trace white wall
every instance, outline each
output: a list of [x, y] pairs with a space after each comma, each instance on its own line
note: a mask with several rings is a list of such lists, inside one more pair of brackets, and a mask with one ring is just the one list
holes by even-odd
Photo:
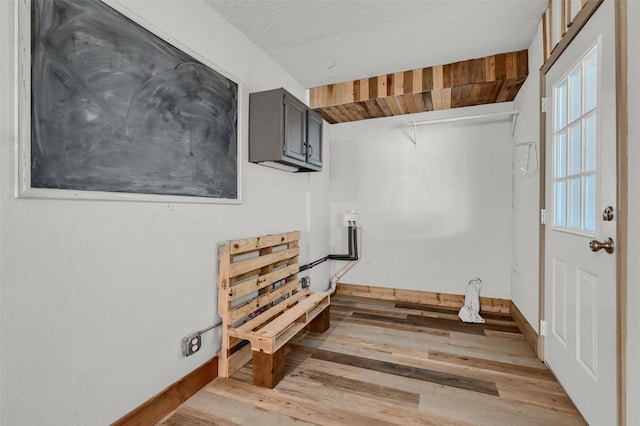
[[512, 197], [510, 127], [510, 119], [442, 124], [418, 127], [418, 144], [412, 144], [413, 129], [405, 124], [410, 121], [511, 110], [513, 105], [508, 103], [332, 125], [331, 146], [331, 252], [346, 252], [346, 233], [341, 226], [342, 212], [354, 208], [361, 213], [363, 256], [360, 263], [341, 280], [346, 283], [459, 294], [464, 294], [469, 279], [480, 277], [484, 284], [482, 296], [510, 298], [510, 222]]
[[[302, 231], [301, 263], [325, 255], [329, 249], [328, 170], [319, 174], [293, 174], [246, 163], [242, 164], [243, 205], [218, 205], [13, 199], [14, 102], [13, 19], [15, 1], [0, 1], [0, 107], [0, 254], [1, 388], [0, 423], [7, 425], [98, 425], [112, 422], [213, 357], [220, 344], [219, 331], [204, 334], [203, 350], [188, 359], [180, 355], [180, 338], [215, 322], [217, 318], [217, 248], [225, 240], [298, 229]], [[135, 0], [123, 2], [129, 10], [192, 51], [238, 78], [244, 85], [242, 135], [243, 159], [247, 152], [248, 93], [283, 86], [304, 100], [305, 90], [253, 44], [199, 0], [154, 2]], [[312, 271], [312, 288], [325, 289], [329, 279], [329, 266], [325, 263]]]
[[627, 425], [640, 425], [640, 380], [640, 363], [640, 306], [640, 246], [640, 123], [638, 119], [640, 115], [640, 82], [637, 77], [640, 72], [640, 57], [636, 48], [640, 42], [640, 29], [636, 24], [640, 19], [640, 2], [630, 0], [627, 4], [628, 18], [628, 37], [629, 131], [629, 192], [629, 217], [628, 248], [627, 305], [628, 315], [627, 328]]
[[[512, 227], [511, 290], [511, 298], [533, 328], [538, 330], [539, 308], [539, 204], [540, 172], [525, 176], [519, 168], [526, 166], [527, 156], [527, 147], [513, 148], [514, 172], [513, 176], [514, 192]], [[539, 110], [539, 92], [540, 88], [539, 71], [542, 61], [541, 24], [537, 34], [529, 48], [529, 75], [514, 101], [516, 108], [520, 110], [515, 134], [514, 143], [534, 141], [536, 146], [537, 161], [539, 162], [540, 143], [539, 130], [540, 115]], [[533, 154], [529, 164], [534, 165]]]

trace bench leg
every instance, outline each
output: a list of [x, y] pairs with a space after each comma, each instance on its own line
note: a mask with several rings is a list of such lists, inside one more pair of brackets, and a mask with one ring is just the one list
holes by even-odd
[[285, 348], [284, 346], [272, 354], [257, 351], [253, 351], [253, 384], [257, 386], [273, 389], [284, 376], [285, 368]]
[[309, 332], [318, 333], [323, 333], [327, 331], [330, 327], [330, 306], [328, 306], [309, 323], [307, 327]]

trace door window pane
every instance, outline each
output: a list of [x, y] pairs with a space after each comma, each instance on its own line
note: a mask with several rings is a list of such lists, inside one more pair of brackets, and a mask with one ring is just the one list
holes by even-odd
[[594, 114], [588, 117], [585, 121], [584, 136], [585, 141], [584, 154], [585, 157], [584, 162], [585, 162], [584, 167], [585, 171], [590, 171], [596, 169], [596, 115]]
[[595, 232], [596, 222], [595, 217], [596, 219], [596, 179], [595, 175], [585, 176], [584, 189], [584, 230], [591, 232]]
[[594, 234], [596, 229], [597, 169], [597, 112], [598, 62], [596, 46], [554, 86], [551, 116], [554, 117], [553, 145], [553, 192], [554, 227], [561, 228], [565, 231]]
[[566, 131], [557, 135], [555, 139], [555, 173], [557, 178], [565, 177], [567, 173], [567, 154]]
[[579, 177], [577, 178], [570, 179], [570, 190], [569, 198], [570, 202], [569, 207], [570, 217], [569, 222], [569, 226], [574, 229], [580, 229], [581, 227], [581, 180]]
[[580, 117], [581, 113], [582, 99], [582, 72], [581, 67], [577, 67], [569, 76], [569, 122], [573, 122], [575, 120]]
[[565, 79], [556, 89], [556, 116], [556, 122], [555, 129], [556, 131], [560, 130], [566, 126], [567, 122], [567, 82]]
[[555, 204], [554, 223], [558, 226], [562, 227], [566, 226], [566, 181], [560, 181], [555, 183], [555, 195], [554, 206]]
[[579, 122], [569, 128], [569, 137], [570, 141], [569, 146], [569, 154], [570, 158], [569, 165], [569, 175], [579, 174], [581, 170], [581, 123]]
[[593, 54], [585, 63], [585, 76], [584, 101], [585, 103], [584, 108], [584, 112], [587, 113], [596, 107], [597, 99], [597, 54]]

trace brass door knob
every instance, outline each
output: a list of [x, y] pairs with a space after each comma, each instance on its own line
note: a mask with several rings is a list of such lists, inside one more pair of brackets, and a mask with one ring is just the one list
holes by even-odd
[[602, 249], [603, 249], [608, 253], [610, 254], [614, 252], [614, 241], [610, 238], [609, 238], [603, 242], [600, 242], [596, 240], [592, 240], [589, 244], [590, 249], [594, 252], [596, 252]]

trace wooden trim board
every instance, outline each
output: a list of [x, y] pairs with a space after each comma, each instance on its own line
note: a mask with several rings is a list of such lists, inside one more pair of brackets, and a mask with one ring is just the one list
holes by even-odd
[[[438, 293], [416, 290], [406, 290], [350, 284], [338, 283], [336, 293], [337, 294], [364, 297], [376, 299], [422, 304], [452, 308], [461, 308], [464, 304], [464, 295]], [[539, 342], [539, 335], [512, 301], [506, 299], [488, 298], [480, 297], [481, 312], [489, 312], [510, 315], [524, 336], [527, 342], [538, 358], [542, 360], [543, 355], [540, 351]]]
[[[539, 211], [541, 212], [546, 209], [546, 156], [547, 152], [546, 147], [546, 112], [543, 112], [543, 101], [546, 96], [546, 74], [541, 71], [539, 77], [539, 133], [539, 144], [538, 148], [539, 154], [538, 158], [539, 180], [538, 186], [539, 190]], [[538, 257], [539, 261], [538, 266], [538, 316], [539, 320], [545, 320], [545, 282], [546, 266], [545, 262], [546, 250], [546, 245], [545, 226], [539, 219], [538, 232]], [[543, 335], [538, 340], [538, 350], [535, 352], [544, 359], [544, 348], [545, 340]]]
[[626, 389], [627, 377], [626, 373], [627, 369], [627, 292], [628, 280], [627, 273], [628, 251], [628, 147], [628, 65], [627, 2], [622, 0], [615, 0], [615, 32], [616, 54], [616, 108], [617, 150], [617, 221], [616, 238], [617, 262], [616, 266], [617, 312], [617, 346], [618, 358], [617, 362], [618, 394], [618, 425], [627, 426], [627, 394]]
[[[464, 304], [464, 295], [439, 293], [417, 290], [408, 290], [378, 287], [342, 283], [338, 283], [336, 293], [339, 294], [356, 296], [377, 299], [423, 304], [453, 308], [461, 308]], [[487, 312], [505, 314], [510, 314], [510, 309], [511, 301], [506, 299], [480, 297], [481, 312]]]
[[516, 305], [511, 300], [509, 312], [514, 321], [524, 336], [527, 342], [534, 352], [538, 358], [542, 360], [543, 354], [539, 353], [538, 341], [539, 335], [526, 319]]
[[218, 376], [218, 358], [216, 356], [195, 370], [171, 385], [158, 394], [113, 423], [112, 426], [146, 426], [154, 424], [161, 420], [177, 408], [184, 402], [212, 381]]
[[576, 16], [570, 28], [561, 38], [551, 52], [549, 57], [540, 70], [542, 74], [546, 74], [548, 71], [558, 59], [577, 35], [604, 0], [589, 0]]

